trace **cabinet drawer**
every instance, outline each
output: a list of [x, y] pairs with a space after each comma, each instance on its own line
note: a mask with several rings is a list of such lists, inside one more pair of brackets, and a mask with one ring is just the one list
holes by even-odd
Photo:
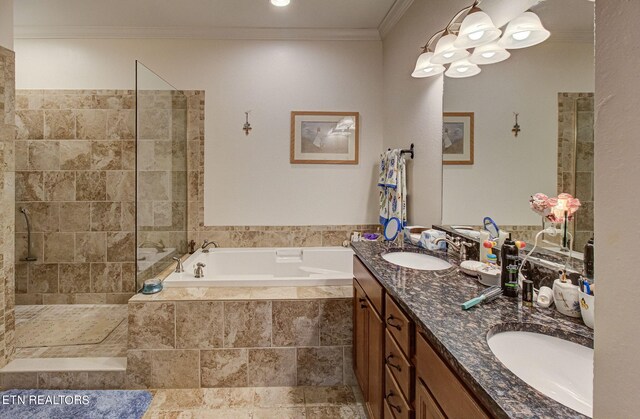
[[386, 297], [386, 306], [385, 321], [387, 329], [395, 339], [405, 356], [408, 358], [411, 353], [411, 341], [413, 334], [413, 323], [409, 319], [388, 294]]
[[358, 258], [357, 256], [354, 256], [353, 273], [357, 281], [364, 291], [376, 311], [381, 315], [385, 312], [383, 312], [384, 293], [383, 288], [375, 278]]
[[400, 349], [387, 328], [385, 335], [385, 363], [396, 380], [400, 389], [407, 400], [411, 400], [411, 387], [413, 382], [412, 378], [413, 368], [412, 366], [404, 354]]
[[395, 419], [409, 419], [412, 415], [412, 410], [410, 405], [404, 397], [390, 371], [388, 365], [385, 369], [385, 403], [387, 403], [390, 411]]
[[416, 374], [426, 385], [428, 389], [437, 401], [446, 416], [452, 418], [489, 418], [473, 397], [426, 340], [417, 332], [416, 341]]

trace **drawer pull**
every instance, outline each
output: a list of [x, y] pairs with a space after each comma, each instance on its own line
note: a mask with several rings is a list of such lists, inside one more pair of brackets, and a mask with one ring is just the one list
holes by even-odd
[[394, 357], [392, 353], [385, 358], [385, 363], [390, 367], [397, 369], [400, 373], [402, 370], [400, 365], [393, 364], [389, 361]]
[[[402, 322], [401, 320], [396, 318], [392, 315], [389, 315], [386, 321], [386, 324], [391, 327], [395, 328], [398, 330], [402, 330]], [[392, 322], [393, 320], [397, 320], [400, 324], [393, 324]]]
[[394, 394], [393, 392], [389, 392], [385, 397], [386, 400], [389, 406], [390, 407], [397, 411], [398, 413], [402, 413], [402, 408], [399, 406], [392, 403], [391, 404], [390, 398], [394, 396]]

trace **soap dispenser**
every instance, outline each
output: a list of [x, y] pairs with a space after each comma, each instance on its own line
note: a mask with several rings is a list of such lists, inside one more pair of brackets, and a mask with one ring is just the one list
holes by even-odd
[[554, 281], [553, 288], [553, 295], [556, 308], [560, 313], [570, 317], [579, 318], [581, 317], [579, 298], [579, 288], [577, 285], [573, 285], [571, 281], [567, 279], [566, 272], [560, 270], [560, 277]]

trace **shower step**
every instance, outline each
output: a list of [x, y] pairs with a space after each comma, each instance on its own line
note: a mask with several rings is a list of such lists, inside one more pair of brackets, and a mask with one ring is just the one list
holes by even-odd
[[15, 359], [0, 370], [0, 386], [4, 389], [120, 389], [125, 387], [126, 368], [127, 360], [123, 357], [102, 357], [100, 358], [31, 358]]

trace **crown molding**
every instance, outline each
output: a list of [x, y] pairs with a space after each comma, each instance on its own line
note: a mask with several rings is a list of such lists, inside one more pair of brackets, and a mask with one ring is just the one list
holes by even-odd
[[384, 38], [398, 22], [406, 12], [411, 5], [412, 5], [414, 0], [396, 0], [392, 6], [389, 11], [385, 16], [378, 27], [380, 38]]
[[161, 27], [125, 27], [103, 26], [15, 26], [14, 31], [14, 38], [19, 39], [124, 39], [131, 38], [154, 39], [205, 39], [228, 40], [315, 40], [338, 41], [377, 41], [381, 39], [378, 29], [341, 29], [319, 28], [223, 28]]

